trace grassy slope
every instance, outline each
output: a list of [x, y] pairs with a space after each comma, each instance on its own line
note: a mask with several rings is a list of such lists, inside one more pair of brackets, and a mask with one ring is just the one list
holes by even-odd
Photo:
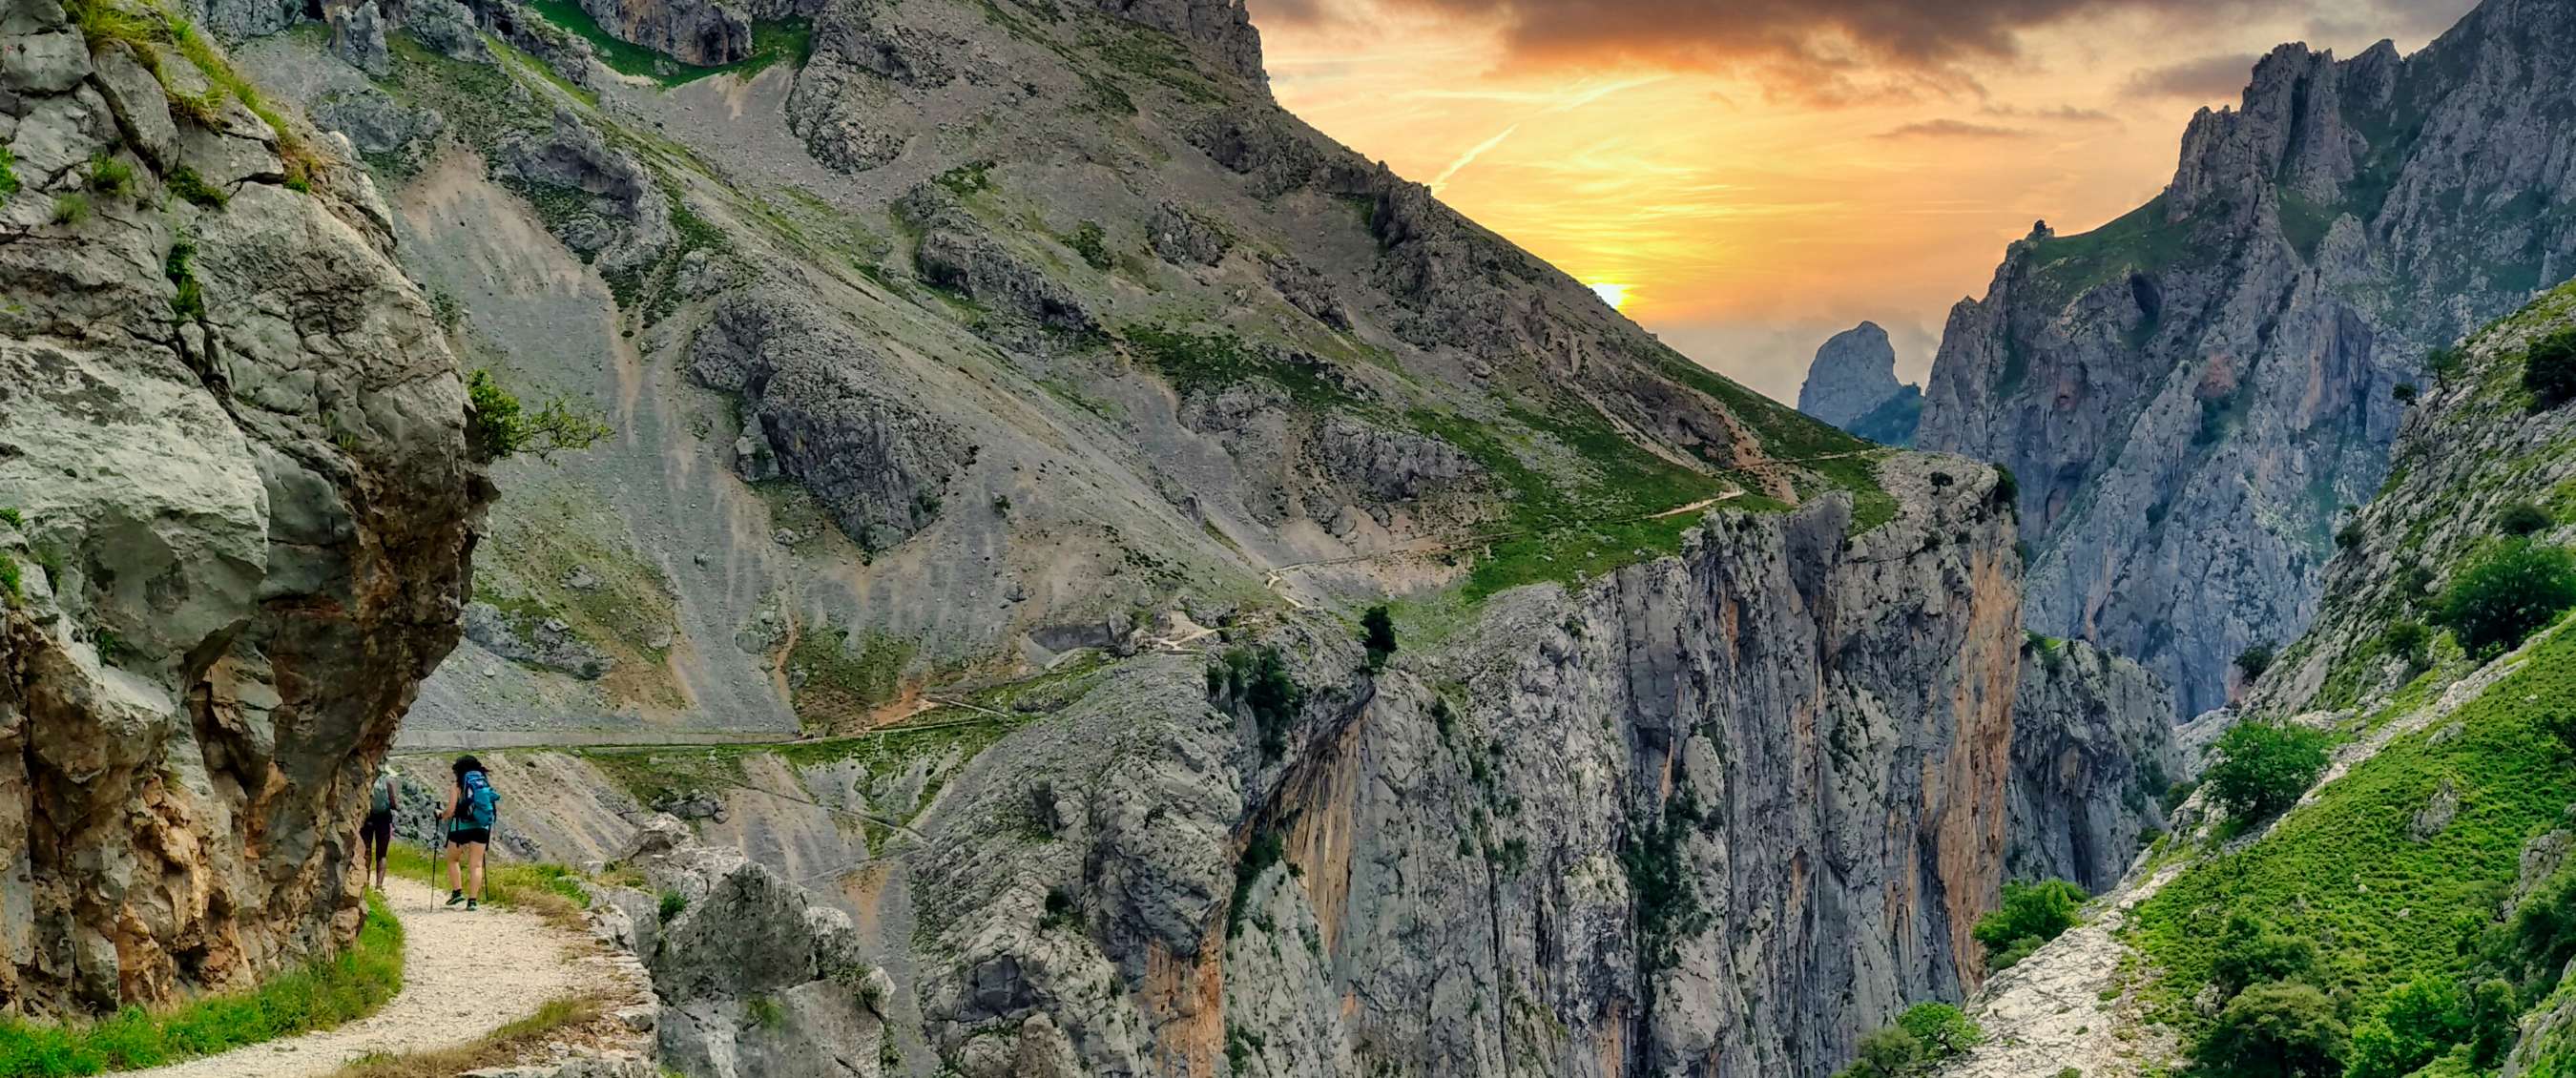
[[[2368, 1014], [2387, 988], [2419, 975], [2467, 973], [2474, 960], [2463, 945], [2495, 920], [2528, 841], [2565, 823], [2565, 809], [2576, 800], [2576, 767], [2535, 722], [2576, 708], [2576, 635], [2563, 624], [2526, 646], [2524, 664], [2442, 721], [2398, 738], [2288, 814], [2263, 838], [2234, 853], [2209, 852], [2135, 911], [2131, 938], [2165, 973], [2154, 989], [2164, 1018], [2189, 1027], [2201, 1022], [2188, 1003], [2207, 981], [2219, 928], [2232, 911], [2257, 911], [2319, 946], [2324, 987], [2353, 992], [2356, 1014]], [[2542, 493], [2555, 471], [2540, 466], [2570, 451], [2556, 415], [2536, 414], [2520, 384], [2522, 339], [2576, 318], [2576, 284], [2545, 296], [2473, 337], [2462, 391], [2438, 398], [2442, 413], [2424, 416], [2402, 444], [2389, 495], [2365, 514], [2369, 535], [2336, 566], [2324, 617], [2275, 669], [2289, 678], [2292, 659], [2330, 649], [2321, 689], [2292, 707], [2361, 707], [2343, 728], [2358, 736], [2428, 703], [2456, 678], [2476, 669], [2444, 631], [2433, 644], [2434, 667], [2400, 688], [2374, 689], [2366, 672], [2383, 661], [2380, 631], [2398, 617], [2424, 615], [2425, 602], [2407, 596], [2385, 564], [2417, 562], [2438, 570], [2457, 565], [2492, 541], [2493, 506]], [[2447, 827], [2419, 841], [2410, 832], [2417, 813], [2447, 784], [2459, 797], [2459, 813]], [[2416, 485], [2404, 486], [2409, 462], [2421, 469]]]
[[[2354, 991], [2360, 1013], [2368, 1013], [2383, 991], [2414, 976], [2467, 973], [2473, 960], [2461, 945], [2486, 928], [2515, 876], [2524, 843], [2560, 824], [2565, 807], [2576, 798], [2576, 770], [2534, 722], [2544, 714], [2576, 707], [2576, 633], [2562, 632], [2534, 648], [2526, 665], [2442, 722], [2400, 738], [2317, 794], [2316, 803], [2293, 810], [2268, 834], [2242, 851], [2205, 858], [2140, 906], [2133, 919], [2133, 941], [2166, 971], [2157, 986], [2164, 1017], [2187, 1025], [2197, 1021], [2188, 1003], [2206, 982], [2220, 929], [2230, 912], [2261, 911], [2286, 931], [2318, 942], [2325, 986]], [[2447, 782], [2460, 796], [2459, 814], [2450, 825], [2419, 843], [2408, 834], [2415, 816]]]

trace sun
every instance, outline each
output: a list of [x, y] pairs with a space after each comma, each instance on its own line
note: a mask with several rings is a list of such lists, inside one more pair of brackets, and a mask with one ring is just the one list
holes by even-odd
[[1623, 310], [1633, 286], [1623, 283], [1597, 282], [1588, 283], [1591, 290], [1615, 310]]

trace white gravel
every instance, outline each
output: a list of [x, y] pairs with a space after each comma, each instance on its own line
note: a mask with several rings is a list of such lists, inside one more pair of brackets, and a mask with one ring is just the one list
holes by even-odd
[[160, 1078], [293, 1078], [328, 1075], [348, 1063], [375, 1053], [399, 1054], [471, 1043], [503, 1024], [531, 1015], [548, 1001], [573, 994], [612, 976], [587, 935], [551, 926], [532, 914], [488, 906], [473, 912], [443, 908], [444, 891], [433, 892], [419, 879], [388, 881], [386, 898], [405, 929], [404, 987], [379, 1013], [338, 1028], [251, 1046], [174, 1065], [124, 1074]]

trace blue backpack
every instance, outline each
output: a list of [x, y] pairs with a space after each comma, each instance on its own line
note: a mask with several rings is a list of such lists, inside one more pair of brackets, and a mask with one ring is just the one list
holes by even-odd
[[500, 796], [483, 771], [475, 770], [466, 772], [463, 778], [465, 793], [464, 818], [472, 827], [489, 831], [496, 822]]

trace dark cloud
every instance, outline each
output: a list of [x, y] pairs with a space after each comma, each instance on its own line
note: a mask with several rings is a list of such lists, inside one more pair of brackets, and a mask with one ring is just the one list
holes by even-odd
[[1910, 123], [1881, 132], [1874, 137], [1885, 139], [1927, 138], [1950, 139], [2004, 139], [2028, 137], [2032, 132], [2016, 128], [1984, 124], [1949, 118]]
[[2237, 97], [2250, 81], [2251, 71], [2259, 57], [2251, 53], [2206, 56], [2136, 72], [2124, 83], [2124, 93], [2134, 97], [2183, 98], [2197, 100]]
[[2023, 32], [2087, 16], [2141, 12], [2181, 18], [2207, 18], [2303, 4], [2310, 0], [1954, 0], [1944, 3], [1885, 0], [1380, 0], [1457, 15], [1498, 20], [1514, 56], [1525, 60], [1649, 64], [1658, 66], [1741, 70], [1759, 77], [1773, 92], [1820, 99], [1973, 89], [1967, 65], [2020, 57]]

